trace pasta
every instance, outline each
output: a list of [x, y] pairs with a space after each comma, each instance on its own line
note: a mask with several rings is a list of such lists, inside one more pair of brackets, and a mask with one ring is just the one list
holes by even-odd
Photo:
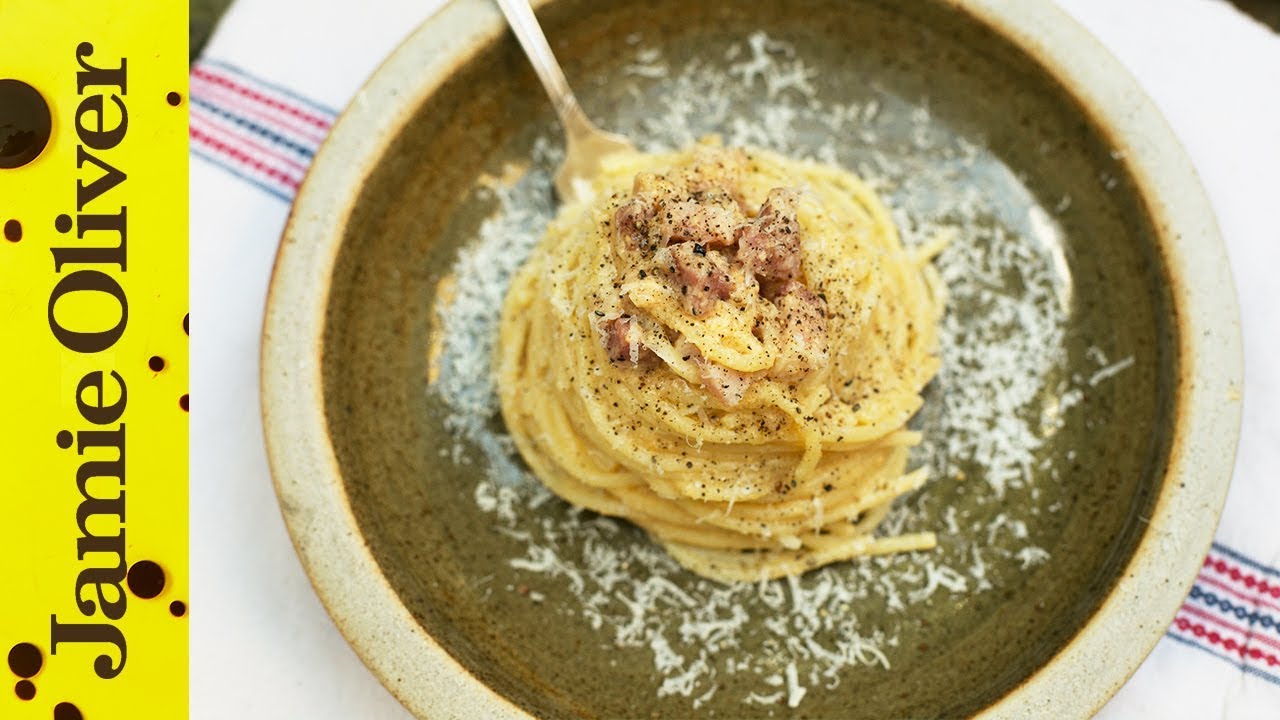
[[526, 462], [547, 487], [572, 504], [628, 520], [646, 529], [681, 564], [700, 575], [729, 583], [792, 575], [857, 556], [929, 549], [937, 542], [931, 532], [878, 538], [874, 531], [896, 498], [921, 486], [927, 471], [907, 469], [908, 452], [922, 438], [906, 424], [922, 404], [921, 391], [939, 369], [933, 348], [946, 294], [930, 262], [942, 243], [904, 249], [887, 209], [868, 186], [842, 169], [753, 149], [724, 149], [713, 139], [681, 152], [615, 157], [595, 182], [595, 199], [565, 206], [514, 279], [503, 306], [497, 383], [504, 420]]

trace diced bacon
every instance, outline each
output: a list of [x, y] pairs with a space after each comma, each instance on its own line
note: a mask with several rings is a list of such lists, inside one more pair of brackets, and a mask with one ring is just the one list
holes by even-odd
[[665, 203], [658, 210], [656, 219], [662, 228], [662, 236], [667, 243], [694, 242], [709, 246], [729, 246], [735, 241], [735, 232], [745, 219], [735, 204], [717, 204], [693, 199]]
[[798, 379], [826, 365], [829, 360], [829, 344], [827, 333], [826, 302], [800, 282], [789, 281], [782, 288], [775, 302], [779, 310], [777, 343], [778, 355], [774, 365], [768, 372], [769, 377], [786, 380]]
[[649, 245], [650, 228], [654, 217], [654, 204], [648, 196], [637, 195], [625, 202], [615, 211], [613, 219], [614, 230], [613, 235], [615, 250], [622, 258], [628, 253], [633, 253]]
[[[754, 330], [778, 351], [773, 366], [766, 371], [745, 374], [708, 361], [682, 337], [676, 346], [685, 360], [694, 359], [705, 392], [727, 407], [737, 406], [752, 383], [761, 377], [793, 382], [828, 364], [830, 355], [825, 301], [802, 282], [802, 231], [797, 217], [800, 195], [795, 189], [773, 188], [753, 219], [745, 208], [740, 180], [747, 163], [745, 153], [721, 160], [709, 157], [691, 172], [671, 178], [644, 172], [635, 177], [632, 196], [620, 205], [613, 214], [613, 246], [621, 279], [643, 281], [652, 277], [680, 296], [683, 309], [694, 318], [711, 314], [720, 301], [756, 293], [778, 311]], [[596, 325], [611, 363], [635, 366], [658, 361], [658, 356], [642, 343], [639, 319], [629, 315], [609, 317], [600, 316]]]
[[632, 365], [638, 365], [656, 357], [651, 350], [643, 345], [640, 338], [639, 327], [631, 316], [624, 315], [601, 321], [598, 326], [601, 332], [605, 349], [611, 363], [628, 363]]
[[796, 215], [799, 196], [793, 189], [775, 188], [769, 192], [767, 199], [756, 219], [738, 230], [738, 259], [761, 283], [762, 291], [767, 288], [775, 289], [788, 281], [799, 279], [802, 259], [801, 252], [800, 230]]
[[722, 253], [698, 243], [688, 242], [671, 246], [660, 251], [656, 258], [664, 267], [676, 290], [680, 293], [685, 310], [695, 317], [703, 315], [712, 309], [717, 301], [729, 298], [734, 288], [728, 261]]

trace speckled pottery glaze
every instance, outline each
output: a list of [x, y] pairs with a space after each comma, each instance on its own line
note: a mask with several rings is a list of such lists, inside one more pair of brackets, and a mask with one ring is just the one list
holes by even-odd
[[[280, 504], [300, 557], [330, 614], [368, 666], [411, 711], [420, 717], [744, 717], [769, 715], [819, 718], [1085, 717], [1096, 711], [1134, 671], [1170, 622], [1207, 550], [1226, 491], [1238, 431], [1241, 352], [1234, 292], [1215, 220], [1192, 166], [1162, 118], [1125, 71], [1094, 39], [1051, 4], [1001, 0], [716, 2], [540, 2], [539, 15], [587, 110], [606, 127], [643, 133], [637, 111], [617, 96], [628, 36], [661, 48], [668, 58], [723, 58], [723, 48], [760, 29], [799, 48], [822, 73], [813, 83], [818, 98], [854, 101], [891, 96], [977, 148], [1029, 191], [993, 214], [1055, 209], [1061, 228], [1060, 260], [1074, 296], [1064, 335], [1068, 368], [1088, 376], [1090, 346], [1121, 348], [1133, 360], [1123, 376], [1089, 394], [1087, 412], [1045, 442], [1074, 449], [1055, 481], [1038, 485], [1062, 510], [1039, 518], [1032, 531], [1047, 541], [1048, 561], [1021, 573], [1007, 560], [990, 571], [1013, 579], [964, 601], [914, 604], [889, 669], [850, 669], [832, 691], [814, 687], [800, 707], [747, 705], [723, 691], [694, 711], [687, 697], [654, 695], [653, 660], [646, 649], [616, 648], [584, 624], [547, 608], [569, 600], [563, 588], [548, 587], [540, 604], [510, 591], [480, 595], [480, 578], [499, 586], [519, 581], [507, 560], [520, 554], [519, 543], [495, 531], [472, 497], [484, 456], [463, 446], [464, 463], [441, 457], [440, 449], [455, 446], [428, 386], [427, 356], [438, 284], [494, 206], [477, 191], [479, 177], [528, 158], [534, 136], [553, 132], [552, 111], [494, 6], [484, 0], [456, 0], [425, 23], [384, 63], [341, 116], [300, 190], [278, 255], [263, 332], [262, 396], [269, 455]], [[958, 482], [918, 506], [923, 522], [939, 525], [945, 507], [972, 502]], [[860, 617], [874, 623], [885, 608], [859, 607]], [[647, 542], [629, 529], [618, 542]]]

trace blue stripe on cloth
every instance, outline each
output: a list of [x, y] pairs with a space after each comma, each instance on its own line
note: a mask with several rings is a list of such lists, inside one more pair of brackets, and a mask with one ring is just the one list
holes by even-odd
[[313, 109], [326, 114], [332, 119], [338, 115], [338, 111], [301, 95], [282, 86], [265, 80], [227, 61], [205, 57], [200, 60], [201, 64], [213, 65], [248, 79], [254, 83], [298, 102], [306, 105]]
[[1229, 664], [1245, 673], [1255, 675], [1270, 683], [1280, 686], [1280, 677], [1256, 667], [1252, 666], [1208, 647], [1190, 638], [1180, 636], [1171, 631], [1166, 631], [1166, 637], [1204, 652]]
[[1275, 577], [1280, 578], [1280, 570], [1263, 564], [1219, 543], [1214, 542], [1211, 547], [1216, 551], [1242, 564], [1250, 567], [1262, 573]]
[[274, 144], [292, 150], [298, 155], [308, 160], [313, 156], [316, 148], [307, 146], [289, 139], [278, 133], [204, 99], [192, 96], [190, 100], [191, 104], [205, 110], [273, 143]]
[[1273, 617], [1269, 613], [1252, 611], [1242, 605], [1237, 605], [1211, 591], [1204, 590], [1197, 584], [1192, 587], [1189, 597], [1190, 600], [1198, 600], [1211, 609], [1220, 611], [1224, 614], [1242, 621], [1247, 621], [1249, 626], [1258, 625], [1267, 629], [1271, 629], [1280, 635], [1280, 621]]
[[192, 146], [190, 150], [192, 155], [226, 171], [234, 176], [251, 184], [286, 203], [291, 203], [292, 195], [278, 187], [273, 186], [238, 169], [230, 164]]

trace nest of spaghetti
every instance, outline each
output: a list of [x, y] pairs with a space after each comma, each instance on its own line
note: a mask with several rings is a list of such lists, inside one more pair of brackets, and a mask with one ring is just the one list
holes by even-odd
[[906, 249], [885, 206], [869, 186], [843, 169], [754, 149], [725, 149], [711, 139], [683, 152], [615, 157], [596, 181], [594, 198], [565, 206], [513, 280], [502, 311], [498, 387], [504, 420], [527, 464], [550, 490], [576, 506], [632, 521], [661, 543], [678, 562], [699, 575], [727, 583], [788, 576], [859, 556], [929, 549], [937, 543], [932, 533], [886, 536], [875, 531], [895, 500], [925, 483], [926, 469], [908, 470], [908, 454], [922, 437], [906, 425], [922, 404], [921, 391], [937, 372], [936, 330], [946, 298], [931, 261], [941, 243]]

